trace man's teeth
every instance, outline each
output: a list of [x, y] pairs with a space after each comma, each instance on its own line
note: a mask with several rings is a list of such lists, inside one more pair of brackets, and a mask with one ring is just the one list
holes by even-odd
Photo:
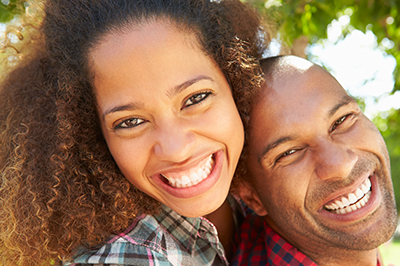
[[332, 202], [324, 206], [328, 210], [335, 213], [340, 214], [346, 214], [361, 208], [367, 203], [370, 197], [371, 193], [371, 183], [368, 177], [365, 182], [354, 192], [347, 195], [347, 197], [343, 197]]
[[161, 175], [164, 177], [169, 181], [169, 183], [172, 187], [183, 188], [193, 186], [198, 184], [209, 176], [214, 164], [214, 159], [213, 161], [212, 155], [210, 155], [204, 165], [200, 166], [199, 168], [191, 169], [189, 173], [183, 175], [179, 178], [175, 178], [166, 176], [167, 175]]

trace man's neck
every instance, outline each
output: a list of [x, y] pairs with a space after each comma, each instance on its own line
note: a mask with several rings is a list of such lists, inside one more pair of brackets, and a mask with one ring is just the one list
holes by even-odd
[[[378, 249], [368, 251], [354, 251], [348, 252], [350, 251], [343, 252], [339, 254], [333, 254], [329, 256], [324, 255], [308, 254], [304, 251], [303, 253], [311, 258], [314, 262], [320, 266], [346, 266], [350, 265], [355, 266], [376, 266], [378, 261]], [[382, 266], [384, 265], [381, 262], [380, 264]]]
[[[284, 237], [280, 229], [270, 217], [266, 216], [264, 218], [272, 229], [283, 238], [293, 246], [303, 253], [312, 260], [319, 266], [346, 266], [350, 265], [355, 266], [376, 266], [378, 259], [380, 259], [378, 249], [363, 251], [329, 247], [325, 247], [316, 243], [307, 242], [307, 248], [300, 248], [300, 246]], [[381, 261], [380, 266], [384, 266]]]

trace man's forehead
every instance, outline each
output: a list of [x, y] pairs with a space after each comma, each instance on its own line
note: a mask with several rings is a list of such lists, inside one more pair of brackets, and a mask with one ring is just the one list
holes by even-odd
[[250, 142], [250, 153], [256, 157], [252, 157], [260, 162], [269, 151], [281, 144], [308, 136], [314, 132], [326, 131], [331, 124], [339, 109], [346, 108], [355, 108], [356, 102], [345, 91], [335, 79], [331, 77], [329, 73], [320, 69], [311, 68], [302, 73], [297, 73], [294, 75], [283, 76], [273, 82], [273, 84], [266, 85], [262, 88], [263, 92], [255, 105], [251, 115]]
[[[329, 75], [328, 75], [315, 66], [313, 66], [307, 69], [300, 69], [292, 67], [276, 71], [267, 77], [265, 78], [265, 82], [261, 89], [259, 97], [256, 98], [255, 105], [268, 105], [271, 107], [277, 102], [282, 102], [287, 103], [292, 102], [296, 105], [300, 103], [302, 98], [317, 97], [322, 94], [324, 94], [323, 88], [319, 88], [317, 82], [321, 80], [330, 79]], [[280, 103], [278, 105], [279, 108]]]
[[351, 98], [336, 80], [326, 71], [321, 68], [311, 64], [310, 67], [301, 69], [293, 68], [288, 71], [283, 71], [273, 79], [269, 77], [265, 79], [265, 83], [262, 88], [259, 96], [254, 103], [251, 118], [252, 124], [257, 126], [253, 126], [253, 131], [255, 128], [262, 129], [259, 127], [270, 127], [282, 125], [286, 120], [292, 121], [297, 118], [310, 119], [314, 116], [324, 112], [328, 115], [330, 110], [347, 98]]
[[294, 73], [303, 73], [313, 66], [315, 65], [309, 61], [302, 58], [297, 57], [293, 56], [282, 56], [284, 57], [273, 58], [269, 58], [262, 62], [262, 66], [264, 69], [265, 74], [265, 78], [271, 81], [290, 75]]

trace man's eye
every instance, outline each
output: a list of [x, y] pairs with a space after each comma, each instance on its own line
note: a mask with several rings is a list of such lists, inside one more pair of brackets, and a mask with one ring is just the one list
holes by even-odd
[[338, 126], [344, 122], [347, 118], [349, 115], [346, 115], [342, 117], [335, 121], [332, 127], [331, 131], [334, 131], [337, 127]]
[[114, 127], [114, 129], [123, 129], [132, 128], [137, 126], [145, 122], [145, 120], [138, 118], [131, 118], [123, 121]]
[[295, 149], [291, 149], [279, 155], [277, 159], [275, 160], [278, 161], [283, 158], [288, 156], [296, 152], [297, 151], [299, 151]]
[[184, 104], [183, 108], [185, 108], [199, 103], [206, 99], [211, 93], [212, 92], [200, 92], [202, 93], [197, 93], [188, 98]]

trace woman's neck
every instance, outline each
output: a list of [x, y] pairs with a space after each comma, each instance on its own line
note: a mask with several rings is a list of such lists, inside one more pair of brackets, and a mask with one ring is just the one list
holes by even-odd
[[230, 260], [232, 253], [232, 247], [235, 230], [233, 217], [232, 210], [227, 200], [215, 211], [205, 216], [210, 222], [212, 222], [217, 229], [219, 239], [222, 244], [224, 248], [227, 259]]

